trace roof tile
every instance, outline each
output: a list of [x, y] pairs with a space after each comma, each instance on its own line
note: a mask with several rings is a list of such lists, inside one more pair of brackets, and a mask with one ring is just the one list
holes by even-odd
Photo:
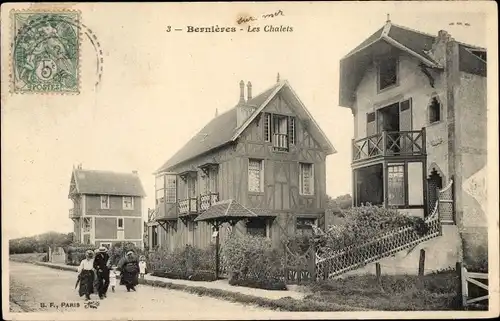
[[[176, 153], [156, 171], [157, 173], [170, 170], [173, 167], [202, 154], [231, 142], [233, 136], [237, 128], [237, 111], [236, 106], [226, 112], [221, 114], [213, 119], [201, 130], [193, 137]], [[278, 86], [279, 82], [250, 100], [245, 104], [259, 106], [265, 102]]]
[[108, 171], [92, 170], [75, 169], [73, 173], [76, 183], [78, 193], [82, 194], [105, 195], [134, 196], [139, 196], [144, 197], [146, 195], [139, 177], [137, 174], [131, 173], [120, 173]]

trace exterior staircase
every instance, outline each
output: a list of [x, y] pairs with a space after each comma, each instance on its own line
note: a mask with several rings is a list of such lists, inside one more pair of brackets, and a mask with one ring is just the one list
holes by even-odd
[[[425, 234], [419, 235], [412, 226], [407, 226], [387, 232], [374, 239], [361, 244], [357, 244], [346, 247], [326, 257], [321, 257], [316, 252], [316, 258], [315, 262], [317, 279], [323, 279], [334, 278], [352, 271], [362, 268], [371, 263], [377, 262], [383, 259], [395, 256], [400, 252], [406, 250], [412, 251], [422, 243], [443, 235], [443, 224], [450, 224], [454, 213], [449, 213], [452, 207], [448, 200], [451, 199], [453, 181], [449, 181], [451, 183], [439, 192], [439, 198], [435, 205], [431, 215], [424, 220], [427, 230]], [[447, 200], [441, 203], [441, 199]]]

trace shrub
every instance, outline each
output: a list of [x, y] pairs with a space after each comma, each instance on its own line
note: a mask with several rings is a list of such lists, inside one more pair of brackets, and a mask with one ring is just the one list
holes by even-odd
[[267, 238], [245, 234], [246, 235], [231, 235], [222, 248], [222, 255], [224, 263], [229, 273], [230, 279], [230, 284], [235, 284], [270, 289], [286, 289], [283, 279], [284, 269], [284, 265], [282, 252], [272, 248], [271, 242]]
[[146, 256], [144, 252], [141, 248], [138, 248], [135, 244], [131, 242], [127, 242], [123, 243], [121, 242], [117, 242], [119, 243], [116, 243], [110, 248], [108, 252], [110, 258], [111, 264], [112, 265], [117, 265], [120, 259], [124, 257], [127, 252], [130, 251], [134, 252], [137, 257], [144, 255]]
[[64, 249], [66, 253], [66, 264], [75, 266], [79, 265], [81, 261], [85, 258], [85, 252], [88, 250], [94, 250], [95, 246], [90, 244], [72, 243], [64, 248]]
[[412, 226], [415, 231], [420, 235], [427, 233], [428, 229], [425, 223], [421, 218], [409, 216], [405, 214], [400, 213], [395, 209], [386, 208], [377, 206], [367, 205], [366, 206], [354, 207], [342, 210], [345, 220], [345, 224], [341, 226], [333, 226], [325, 233], [317, 238], [316, 243], [321, 253], [335, 252], [351, 245], [360, 244], [376, 238], [379, 234], [406, 226]]
[[206, 276], [210, 273], [214, 274], [215, 268], [215, 246], [210, 246], [205, 249], [201, 249], [195, 248], [187, 244], [184, 248], [178, 249], [172, 253], [159, 248], [158, 250], [149, 254], [149, 263], [153, 271], [153, 275], [179, 279], [185, 279], [209, 281], [215, 280], [215, 276]]

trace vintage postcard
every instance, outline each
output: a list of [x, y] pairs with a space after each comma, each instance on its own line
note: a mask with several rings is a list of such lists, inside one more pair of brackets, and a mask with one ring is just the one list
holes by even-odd
[[162, 320], [452, 318], [499, 316], [498, 161], [498, 27], [496, 3], [488, 1], [394, 1], [332, 2], [143, 3], [6, 3], [1, 6], [2, 307], [4, 320]]

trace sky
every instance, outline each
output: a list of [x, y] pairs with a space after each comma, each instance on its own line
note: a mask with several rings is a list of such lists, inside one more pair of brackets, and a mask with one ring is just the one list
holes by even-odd
[[[278, 71], [283, 79], [287, 79], [338, 152], [327, 158], [327, 194], [334, 197], [351, 192], [350, 145], [353, 134], [353, 118], [350, 109], [338, 106], [339, 60], [360, 42], [384, 25], [388, 13], [393, 23], [436, 35], [440, 29], [446, 29], [458, 40], [486, 47], [485, 17], [466, 5], [455, 6], [444, 15], [430, 5], [406, 6], [400, 4], [338, 3], [297, 4], [271, 3], [249, 4], [190, 4], [145, 4], [138, 7], [131, 4], [78, 4], [84, 22], [95, 34], [103, 52], [103, 68], [101, 83], [96, 88], [96, 52], [86, 37], [81, 44], [81, 92], [77, 95], [9, 95], [7, 86], [2, 86], [2, 232], [11, 237], [27, 236], [49, 231], [72, 232], [72, 222], [67, 215], [72, 203], [67, 199], [72, 168], [81, 162], [83, 168], [125, 172], [138, 171], [147, 194], [144, 210], [154, 205], [154, 172], [206, 124], [215, 114], [216, 109], [221, 113], [235, 106], [239, 97], [239, 80], [252, 81], [254, 96], [273, 85]], [[254, 22], [252, 26], [281, 25], [294, 27], [291, 33], [268, 33], [198, 34], [182, 32], [165, 32], [168, 26], [183, 28], [187, 26], [234, 26], [237, 14], [245, 13], [257, 16], [282, 9], [284, 16]], [[449, 22], [468, 22], [470, 27], [450, 27]], [[8, 72], [2, 67], [2, 83], [8, 83]], [[9, 66], [6, 56], [2, 55], [2, 66]], [[1, 49], [9, 47], [3, 36]], [[2, 24], [2, 34], [8, 32], [6, 24]]]

